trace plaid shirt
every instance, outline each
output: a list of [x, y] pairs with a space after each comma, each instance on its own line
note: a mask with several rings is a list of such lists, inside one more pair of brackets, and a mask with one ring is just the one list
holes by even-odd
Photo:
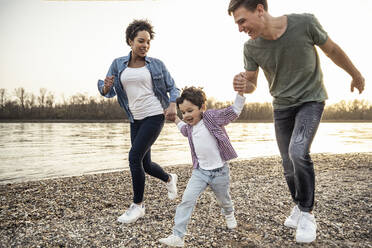
[[[221, 157], [223, 161], [227, 161], [238, 157], [231, 143], [224, 127], [226, 125], [237, 118], [238, 114], [234, 111], [232, 106], [226, 108], [222, 109], [214, 110], [206, 110], [203, 116], [203, 120], [206, 127], [211, 134], [216, 138], [217, 144]], [[192, 139], [192, 126], [186, 124], [181, 127], [181, 132], [184, 136], [188, 138], [191, 150], [192, 159], [193, 163], [193, 167], [196, 168], [199, 166], [198, 160], [195, 152], [194, 145]]]

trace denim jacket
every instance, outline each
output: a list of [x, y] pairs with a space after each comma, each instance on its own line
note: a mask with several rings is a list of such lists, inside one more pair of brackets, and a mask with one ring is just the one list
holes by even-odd
[[[162, 61], [158, 59], [145, 56], [145, 65], [150, 72], [152, 80], [154, 93], [159, 100], [164, 110], [168, 107], [170, 102], [175, 102], [178, 96], [179, 96], [180, 90], [177, 88], [173, 79]], [[106, 76], [110, 76], [114, 75], [115, 77], [113, 86], [105, 96], [103, 93], [104, 80], [98, 80], [98, 89], [100, 94], [108, 98], [115, 97], [113, 96], [117, 95], [117, 99], [120, 105], [125, 111], [129, 119], [132, 123], [134, 120], [133, 115], [129, 109], [128, 98], [126, 93], [120, 81], [120, 77], [122, 72], [127, 68], [130, 60], [131, 52], [126, 56], [120, 57], [115, 59], [112, 63]], [[169, 98], [167, 92], [169, 92]]]

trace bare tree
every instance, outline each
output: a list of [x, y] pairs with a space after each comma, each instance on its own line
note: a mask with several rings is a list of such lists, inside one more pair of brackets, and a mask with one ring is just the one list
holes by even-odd
[[25, 103], [27, 99], [27, 93], [26, 93], [24, 88], [22, 87], [18, 88], [16, 88], [15, 91], [15, 95], [18, 99], [23, 111], [25, 110]]
[[7, 98], [6, 100], [6, 89], [2, 88], [0, 90], [0, 104], [1, 108], [4, 108]]
[[28, 98], [26, 102], [26, 105], [32, 109], [35, 105], [36, 100], [36, 96], [32, 93], [31, 93]]
[[68, 105], [67, 101], [63, 92], [61, 95], [62, 102], [64, 106]]
[[88, 96], [81, 93], [78, 93], [70, 97], [70, 104], [75, 105], [83, 105], [88, 103], [89, 102], [88, 100]]
[[40, 91], [40, 96], [38, 98], [39, 106], [43, 108], [45, 105], [46, 97], [47, 89], [45, 88], [40, 88], [39, 93]]
[[50, 91], [46, 97], [46, 105], [51, 108], [52, 106], [53, 108], [54, 100], [55, 98], [53, 93], [51, 92]]

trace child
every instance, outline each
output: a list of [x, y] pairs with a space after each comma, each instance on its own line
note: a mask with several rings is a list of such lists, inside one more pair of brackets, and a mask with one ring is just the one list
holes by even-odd
[[176, 100], [177, 105], [183, 116], [183, 122], [177, 116], [175, 122], [183, 135], [187, 137], [189, 141], [194, 169], [188, 183], [182, 198], [182, 202], [178, 206], [176, 210], [175, 223], [173, 230], [173, 234], [165, 238], [160, 239], [159, 242], [170, 246], [183, 247], [187, 226], [198, 197], [206, 188], [209, 185], [214, 193], [225, 217], [228, 229], [232, 229], [237, 227], [237, 223], [234, 215], [234, 210], [229, 191], [229, 183], [230, 179], [229, 168], [227, 161], [237, 157], [237, 155], [231, 144], [224, 127], [226, 125], [238, 117], [244, 105], [245, 99], [242, 93], [237, 94], [234, 104], [227, 108], [216, 110], [206, 110], [206, 97], [201, 88], [190, 87], [183, 89], [181, 96]]

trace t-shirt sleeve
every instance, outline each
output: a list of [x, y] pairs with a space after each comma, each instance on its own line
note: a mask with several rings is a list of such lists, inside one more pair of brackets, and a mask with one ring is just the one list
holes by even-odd
[[250, 54], [249, 51], [249, 47], [246, 43], [244, 46], [244, 67], [246, 71], [256, 71], [258, 67], [258, 65], [254, 60]]
[[327, 33], [323, 28], [316, 17], [314, 15], [310, 14], [309, 31], [310, 34], [315, 45], [322, 45], [326, 42], [328, 38], [328, 34]]

